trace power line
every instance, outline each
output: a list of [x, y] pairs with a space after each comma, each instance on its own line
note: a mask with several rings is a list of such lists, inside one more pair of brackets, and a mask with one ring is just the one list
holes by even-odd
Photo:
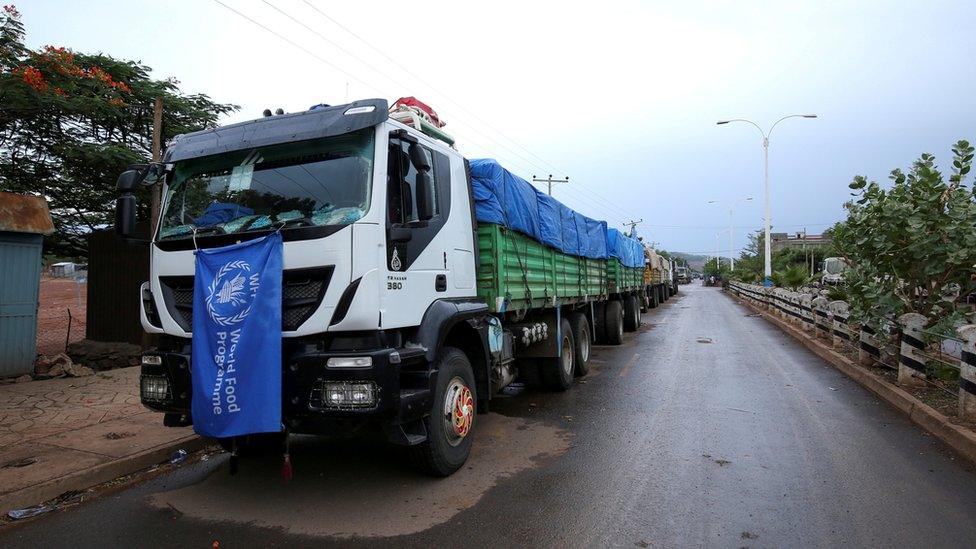
[[[454, 105], [460, 110], [485, 127], [493, 131], [539, 161], [558, 171], [565, 172], [532, 151], [453, 99], [448, 95], [442, 92], [435, 86], [419, 76], [358, 34], [307, 0], [302, 1], [316, 12], [365, 45], [386, 59], [405, 73], [430, 89], [447, 102]], [[595, 199], [603, 202], [627, 217], [633, 216], [633, 212], [629, 212], [581, 184], [578, 189], [591, 195]], [[541, 170], [548, 170], [527, 158], [484, 133], [478, 131], [470, 124], [464, 124], [472, 130], [507, 150], [521, 159]], [[313, 32], [330, 43], [335, 43], [324, 37], [317, 30]], [[371, 65], [361, 61], [371, 69]], [[349, 52], [340, 46], [341, 51]], [[300, 23], [303, 27], [308, 28], [305, 24]], [[294, 20], [292, 16], [287, 17]], [[359, 57], [353, 55], [354, 59]]]
[[[296, 18], [284, 10], [267, 1], [263, 0], [265, 4], [315, 35], [325, 42], [336, 47], [395, 85], [405, 88], [409, 86], [387, 75], [382, 71], [357, 55]], [[416, 79], [433, 90], [436, 94], [444, 97], [477, 120], [481, 119], [422, 79], [414, 75], [401, 65], [377, 48], [313, 5], [308, 4], [316, 11], [388, 59]], [[625, 218], [631, 216], [633, 212], [629, 212], [582, 185], [579, 190], [574, 189], [570, 192], [580, 200], [598, 200], [604, 206], [599, 208], [602, 212], [611, 213], [610, 217], [620, 216]], [[459, 122], [468, 129], [501, 147], [521, 160], [539, 169], [543, 167], [468, 123], [463, 118]], [[312, 55], [321, 61], [325, 60], [276, 32], [222, 3], [216, 0], [220, 4], [291, 44]], [[539, 157], [517, 142], [506, 136], [508, 140], [547, 164], [552, 165]], [[359, 82], [382, 93], [386, 92], [358, 78], [353, 77]], [[490, 152], [491, 148], [472, 139], [467, 140]], [[333, 62], [325, 62], [342, 73], [352, 76], [348, 72], [338, 68]], [[578, 192], [583, 191], [594, 197], [587, 199]], [[499, 133], [500, 131], [485, 122], [486, 126]], [[518, 167], [526, 173], [531, 171], [522, 166]], [[517, 164], [509, 161], [510, 165]]]

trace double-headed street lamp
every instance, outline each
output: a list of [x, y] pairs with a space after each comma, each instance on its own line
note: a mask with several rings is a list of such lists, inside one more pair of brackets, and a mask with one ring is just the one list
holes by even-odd
[[772, 285], [771, 276], [772, 272], [771, 263], [770, 222], [770, 205], [769, 184], [768, 161], [769, 137], [774, 128], [781, 122], [786, 119], [799, 117], [804, 118], [817, 118], [817, 114], [793, 114], [781, 118], [774, 123], [767, 132], [765, 131], [756, 123], [746, 119], [741, 119], [721, 120], [716, 123], [719, 125], [727, 124], [731, 122], [743, 122], [751, 124], [759, 130], [763, 137], [764, 161], [764, 182], [765, 204], [764, 208], [765, 212], [764, 249], [764, 285], [768, 287]]
[[[729, 231], [729, 248], [730, 272], [734, 272], [734, 231], [733, 214], [735, 206], [746, 201], [752, 201], [754, 197], [747, 197], [742, 199], [728, 203], [730, 220]], [[720, 202], [715, 200], [710, 200], [707, 204], [716, 204]]]

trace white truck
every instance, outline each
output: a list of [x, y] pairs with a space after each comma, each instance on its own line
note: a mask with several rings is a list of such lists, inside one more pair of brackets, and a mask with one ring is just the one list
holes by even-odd
[[842, 258], [836, 257], [829, 257], [824, 259], [823, 263], [821, 283], [825, 285], [837, 285], [842, 282], [844, 273], [848, 266], [847, 262]]
[[[407, 446], [420, 469], [435, 475], [449, 475], [463, 465], [470, 450], [476, 411], [486, 411], [492, 394], [530, 370], [556, 391], [571, 387], [574, 376], [585, 374], [592, 341], [620, 344], [622, 333], [640, 325], [643, 266], [632, 268], [607, 252], [568, 254], [501, 225], [477, 222], [470, 165], [453, 147], [451, 138], [417, 108], [389, 112], [386, 100], [374, 99], [264, 118], [176, 137], [167, 147], [161, 163], [135, 167], [119, 176], [116, 228], [122, 237], [133, 233], [136, 187], [158, 181], [164, 190], [161, 215], [152, 240], [150, 280], [143, 285], [141, 323], [147, 332], [158, 335], [158, 347], [142, 356], [141, 399], [147, 407], [164, 413], [165, 425], [190, 425], [195, 249], [221, 247], [280, 231], [283, 238], [282, 317], [282, 421], [287, 432], [321, 434], [354, 433], [378, 426], [390, 442]], [[592, 243], [641, 248], [602, 223], [565, 210], [562, 223], [575, 234], [567, 249]], [[220, 443], [240, 448], [261, 442], [262, 436]], [[540, 205], [567, 208], [540, 197]]]

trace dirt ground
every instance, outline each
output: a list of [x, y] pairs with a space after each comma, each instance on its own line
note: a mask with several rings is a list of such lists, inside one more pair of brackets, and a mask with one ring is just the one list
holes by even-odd
[[[66, 343], [84, 339], [85, 331], [87, 284], [79, 284], [72, 278], [54, 278], [44, 274], [40, 283], [37, 335], [37, 353], [45, 355], [56, 354], [65, 350]], [[70, 312], [70, 334], [69, 331], [69, 310]]]

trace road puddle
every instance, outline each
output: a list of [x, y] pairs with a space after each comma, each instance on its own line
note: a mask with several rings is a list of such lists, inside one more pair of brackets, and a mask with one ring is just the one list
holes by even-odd
[[445, 480], [425, 477], [412, 470], [397, 450], [384, 444], [364, 441], [324, 441], [310, 437], [294, 437], [291, 449], [294, 477], [288, 484], [281, 479], [281, 455], [241, 460], [239, 473], [232, 477], [224, 464], [199, 484], [154, 495], [150, 502], [158, 508], [177, 510], [184, 517], [212, 521], [227, 521], [281, 529], [294, 534], [343, 537], [390, 537], [420, 532], [449, 520], [459, 512], [476, 504], [486, 491], [504, 478], [538, 465], [541, 459], [562, 454], [570, 445], [570, 433], [548, 424], [494, 414], [478, 416], [479, 424], [471, 455], [464, 468]]

